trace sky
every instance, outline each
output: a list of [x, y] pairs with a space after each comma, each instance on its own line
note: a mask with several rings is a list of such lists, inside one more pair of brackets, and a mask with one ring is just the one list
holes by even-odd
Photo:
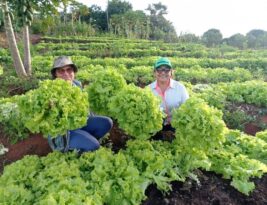
[[[223, 36], [224, 39], [238, 33], [245, 35], [252, 29], [261, 29], [267, 31], [267, 0], [126, 0], [132, 4], [134, 10], [144, 10], [151, 4], [160, 2], [167, 6], [168, 14], [164, 17], [172, 22], [178, 35], [182, 33], [192, 33], [198, 36], [204, 35], [203, 33], [212, 28], [219, 29]], [[107, 0], [76, 0], [79, 2], [83, 3], [88, 6], [95, 4], [99, 6], [105, 11], [107, 4]]]

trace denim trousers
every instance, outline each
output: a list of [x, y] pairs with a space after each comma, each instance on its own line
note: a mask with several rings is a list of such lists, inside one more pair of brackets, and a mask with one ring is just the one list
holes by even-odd
[[70, 136], [69, 137], [69, 150], [77, 150], [80, 152], [84, 152], [97, 150], [100, 146], [99, 141], [97, 141], [105, 135], [105, 134], [109, 132], [113, 125], [113, 124], [112, 120], [108, 117], [104, 116], [100, 116], [94, 115], [95, 116], [90, 115], [85, 126], [79, 129], [69, 131]]

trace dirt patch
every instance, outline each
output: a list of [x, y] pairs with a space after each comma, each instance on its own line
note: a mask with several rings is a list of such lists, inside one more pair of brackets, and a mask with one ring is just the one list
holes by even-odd
[[11, 144], [7, 139], [7, 138], [2, 135], [1, 137], [0, 135], [0, 143], [2, 143], [9, 151], [0, 157], [0, 174], [2, 171], [4, 166], [21, 159], [26, 155], [33, 155], [44, 156], [48, 154], [48, 153], [52, 151], [48, 144], [47, 140], [41, 135], [39, 134], [31, 134], [30, 137], [15, 144]]
[[0, 32], [0, 47], [4, 48], [8, 48], [8, 46], [5, 33], [4, 32]]
[[267, 203], [267, 175], [266, 175], [260, 179], [254, 180], [257, 188], [253, 192], [250, 196], [246, 196], [242, 194], [230, 186], [230, 181], [224, 179], [219, 175], [215, 174], [212, 172], [201, 171], [199, 169], [197, 174], [201, 183], [197, 184], [196, 182], [188, 181], [186, 183], [176, 182], [172, 182], [172, 191], [165, 196], [158, 190], [157, 190], [155, 185], [152, 185], [147, 189], [146, 194], [149, 198], [141, 205], [266, 205]]
[[267, 115], [265, 115], [261, 117], [261, 122], [266, 124], [267, 126]]
[[116, 152], [120, 150], [120, 149], [124, 149], [126, 145], [127, 140], [130, 138], [125, 132], [118, 127], [118, 123], [115, 121], [114, 120], [113, 126], [111, 130], [109, 135], [108, 140], [112, 145], [112, 150]]
[[32, 45], [37, 44], [42, 40], [42, 36], [37, 34], [31, 34], [30, 37], [31, 44], [34, 44]]
[[[0, 47], [4, 48], [8, 48], [8, 42], [6, 37], [6, 33], [4, 32], [0, 32]], [[37, 34], [30, 34], [30, 41], [32, 45], [33, 43], [33, 45], [38, 43], [42, 40], [42, 36]], [[17, 42], [21, 41], [22, 37], [22, 34], [20, 34], [16, 33], [15, 35]]]
[[244, 132], [247, 134], [255, 136], [257, 132], [261, 131], [261, 128], [254, 123], [246, 123], [244, 127]]
[[257, 132], [265, 130], [267, 127], [267, 109], [265, 108], [247, 104], [243, 103], [228, 103], [225, 110], [229, 111], [230, 115], [226, 118], [224, 118], [225, 121], [227, 125], [230, 129], [238, 129], [245, 132], [246, 133], [251, 135], [255, 135]]
[[257, 132], [259, 132], [265, 130], [267, 127], [267, 115], [265, 114], [266, 115], [258, 116], [256, 114], [255, 121], [256, 122], [253, 122], [245, 124], [244, 128], [244, 132], [248, 134], [253, 135], [255, 136]]

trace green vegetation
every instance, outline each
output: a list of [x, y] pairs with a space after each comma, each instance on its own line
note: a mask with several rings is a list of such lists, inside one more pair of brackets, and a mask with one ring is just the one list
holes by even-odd
[[[205, 33], [202, 39], [189, 34], [177, 37], [170, 22], [166, 22], [165, 15], [168, 9], [161, 4], [153, 4], [148, 7], [150, 14], [134, 11], [129, 3], [114, 0], [109, 3], [109, 25], [106, 21], [106, 13], [96, 6], [88, 8], [81, 4], [65, 2], [62, 18], [53, 13], [49, 16], [43, 15], [45, 11], [34, 9], [32, 29], [47, 34], [39, 44], [32, 46], [32, 70], [27, 78], [21, 78], [13, 67], [12, 54], [5, 49], [0, 49], [0, 126], [13, 143], [27, 137], [30, 132], [41, 132], [44, 136], [62, 134], [67, 131], [83, 125], [90, 110], [98, 114], [103, 114], [112, 117], [123, 131], [130, 136], [126, 148], [115, 153], [104, 147], [95, 152], [84, 154], [78, 158], [75, 152], [63, 154], [55, 152], [46, 157], [28, 156], [6, 167], [0, 179], [0, 204], [43, 204], [140, 204], [145, 198], [145, 191], [150, 184], [156, 184], [159, 190], [168, 193], [171, 189], [170, 182], [177, 180], [183, 182], [189, 177], [197, 179], [193, 171], [200, 168], [218, 173], [231, 181], [231, 185], [244, 194], [249, 195], [255, 187], [251, 179], [262, 175], [267, 172], [266, 161], [266, 131], [257, 134], [254, 138], [234, 129], [244, 130], [246, 123], [257, 122], [266, 114], [267, 104], [266, 97], [267, 51], [259, 49], [264, 46], [257, 41], [264, 38], [266, 32], [252, 31], [245, 36], [237, 35], [223, 40], [218, 30], [211, 30]], [[173, 125], [176, 129], [174, 143], [148, 140], [152, 135], [162, 128], [163, 115], [159, 109], [159, 101], [145, 86], [153, 81], [153, 63], [160, 56], [165, 56], [170, 59], [175, 70], [174, 79], [184, 82], [190, 93], [190, 99], [173, 113]], [[59, 81], [50, 81], [50, 71], [54, 57], [61, 55], [69, 55], [79, 69], [76, 78], [86, 85], [84, 91]], [[30, 15], [20, 22], [30, 24]], [[261, 125], [261, 130], [265, 129], [267, 125]], [[70, 7], [73, 13], [68, 13]]]
[[162, 129], [162, 125], [163, 113], [159, 110], [160, 105], [160, 101], [156, 98], [148, 88], [142, 89], [133, 85], [129, 85], [118, 92], [117, 95], [113, 96], [110, 101], [109, 107], [112, 117], [118, 121], [120, 127], [128, 134], [138, 139], [148, 139], [154, 134], [158, 131]]
[[203, 99], [192, 97], [182, 104], [179, 109], [174, 110], [172, 124], [175, 129], [176, 129], [175, 133], [176, 137], [174, 141], [185, 150], [189, 151], [192, 149], [202, 150], [206, 153], [219, 146], [224, 140], [224, 133], [225, 125], [222, 119], [222, 112], [213, 107], [209, 107]]
[[29, 91], [24, 95], [18, 97], [17, 103], [19, 111], [20, 119], [29, 130], [33, 133], [42, 133], [46, 137], [49, 135], [55, 137], [58, 135], [63, 135], [69, 130], [73, 130], [81, 127], [86, 124], [88, 113], [89, 115], [89, 104], [87, 98], [87, 93], [81, 91], [79, 87], [73, 87], [70, 83], [60, 79], [55, 80], [50, 80], [42, 81], [38, 89]]
[[114, 70], [108, 69], [110, 70], [96, 72], [94, 76], [94, 81], [85, 89], [88, 93], [88, 100], [90, 103], [90, 107], [92, 111], [103, 115], [107, 115], [110, 116], [111, 112], [108, 105], [110, 102], [111, 97], [115, 96], [118, 92], [126, 86], [126, 82], [122, 75], [121, 75]]
[[24, 124], [21, 120], [21, 115], [19, 111], [17, 103], [17, 98], [18, 100], [19, 96], [12, 96], [14, 97], [6, 98], [0, 98], [0, 125], [2, 128], [4, 132], [8, 137], [11, 142], [11, 143], [15, 143], [19, 141], [28, 137], [29, 131], [24, 125]]

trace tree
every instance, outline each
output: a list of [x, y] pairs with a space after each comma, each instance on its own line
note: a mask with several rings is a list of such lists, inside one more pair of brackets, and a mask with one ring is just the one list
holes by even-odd
[[1, 0], [1, 5], [0, 5], [2, 9], [4, 17], [4, 24], [9, 47], [13, 61], [16, 72], [18, 76], [18, 77], [23, 78], [27, 77], [27, 74], [24, 68], [19, 52], [16, 41], [12, 24], [11, 20], [11, 16], [13, 16], [8, 6], [8, 2], [5, 0]]
[[150, 39], [157, 40], [162, 39], [167, 42], [172, 42], [176, 40], [177, 40], [177, 35], [175, 30], [171, 22], [167, 20], [164, 16], [166, 13], [167, 15], [167, 6], [160, 4], [162, 3], [159, 3], [155, 4], [149, 5], [147, 9], [145, 9], [150, 11], [150, 32], [151, 30], [149, 37]]
[[19, 23], [19, 24], [23, 29], [23, 38], [24, 54], [24, 58], [23, 63], [25, 71], [28, 76], [30, 76], [32, 72], [31, 63], [30, 45], [29, 30], [29, 26], [30, 26], [33, 19], [33, 7], [31, 6], [31, 2], [28, 0], [17, 0], [17, 1], [15, 5], [15, 11], [16, 11]]
[[78, 20], [80, 24], [81, 23], [81, 19], [82, 15], [83, 17], [89, 14], [89, 8], [85, 5], [76, 1], [72, 1], [71, 5], [70, 3], [70, 7], [72, 18], [72, 23], [77, 20]]
[[239, 33], [235, 34], [231, 36], [228, 38], [224, 39], [224, 43], [225, 41], [227, 45], [239, 48], [240, 49], [245, 49], [246, 47], [246, 41], [247, 41], [245, 36]]
[[150, 11], [150, 15], [158, 16], [158, 15], [162, 16], [166, 14], [167, 14], [167, 6], [163, 5], [160, 1], [159, 3], [153, 4], [151, 5], [150, 3], [147, 9], [146, 10]]
[[117, 15], [113, 15], [110, 20], [110, 31], [116, 34], [117, 35], [124, 36], [128, 38], [140, 38], [147, 39], [149, 36], [149, 19], [144, 12], [139, 10], [140, 11], [129, 11], [123, 14]]
[[200, 37], [199, 37], [194, 34], [188, 33], [181, 33], [178, 38], [178, 41], [185, 43], [199, 43], [200, 41]]
[[118, 0], [110, 0], [112, 1], [108, 1], [108, 5], [107, 9], [108, 17], [109, 19], [112, 15], [117, 14], [123, 14], [127, 12], [127, 11], [131, 11], [132, 10], [132, 6], [129, 2]]
[[258, 29], [254, 29], [254, 30], [249, 31], [246, 35], [248, 46], [250, 48], [266, 48], [267, 46], [267, 32], [263, 30]]
[[[21, 78], [25, 78], [31, 75], [31, 63], [30, 48], [29, 31], [29, 27], [33, 19], [33, 12], [34, 10], [45, 13], [53, 12], [57, 12], [57, 8], [60, 3], [70, 1], [68, 0], [60, 0], [62, 1], [52, 0], [49, 1], [45, 0], [1, 0], [1, 5], [0, 5], [4, 15], [4, 21], [6, 33], [10, 50], [14, 65], [17, 75]], [[9, 18], [15, 14], [16, 15], [16, 19], [23, 28], [24, 60], [24, 66], [23, 64], [18, 49], [11, 20], [11, 18]], [[13, 10], [10, 9], [12, 6]]]
[[106, 12], [100, 9], [102, 8], [96, 5], [92, 5], [89, 9], [89, 16], [88, 14], [86, 18], [88, 18], [90, 23], [91, 24], [96, 28], [102, 31], [106, 31], [108, 30], [107, 27]]
[[204, 33], [201, 39], [204, 44], [208, 47], [212, 47], [216, 46], [220, 44], [222, 40], [222, 35], [220, 31], [221, 30], [215, 29], [210, 29]]

